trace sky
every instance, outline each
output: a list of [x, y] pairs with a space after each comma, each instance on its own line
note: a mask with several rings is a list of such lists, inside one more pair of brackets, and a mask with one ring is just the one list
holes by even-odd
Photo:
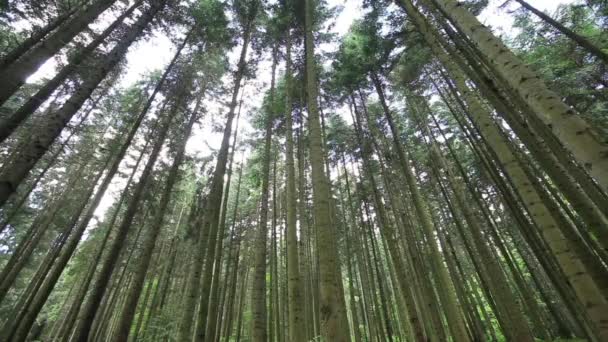
[[[170, 38], [160, 32], [155, 32], [147, 39], [136, 43], [131, 47], [127, 56], [127, 63], [126, 72], [122, 77], [120, 85], [125, 87], [134, 83], [144, 74], [154, 70], [163, 69], [169, 62], [175, 52], [175, 47]], [[259, 67], [257, 77], [246, 82], [243, 88], [244, 94], [243, 112], [238, 123], [241, 137], [253, 131], [249, 122], [251, 112], [260, 106], [263, 92], [269, 87], [270, 79], [270, 63], [267, 58]], [[513, 18], [509, 11], [519, 7], [513, 0], [506, 8], [498, 8], [506, 0], [490, 0], [489, 6], [478, 16], [483, 23], [493, 28], [498, 35], [514, 36], [517, 32], [512, 28]], [[187, 143], [187, 153], [201, 156], [208, 155], [211, 151], [209, 147], [218, 150], [221, 140], [221, 133], [212, 131], [208, 118], [194, 128], [193, 134]], [[362, 0], [327, 0], [328, 6], [338, 6], [342, 9], [334, 22], [331, 31], [341, 37], [345, 35], [353, 21], [363, 16]], [[530, 4], [548, 13], [552, 14], [560, 4], [575, 2], [575, 0], [527, 0]], [[103, 199], [95, 216], [99, 219], [112, 203], [121, 189], [120, 185], [116, 184], [110, 190], [107, 196]], [[43, 77], [48, 77], [56, 73], [54, 60], [50, 60], [42, 66], [38, 72], [30, 77], [29, 82], [34, 82]], [[215, 104], [208, 103], [209, 111], [207, 116], [213, 116], [217, 118], [222, 110]], [[229, 55], [231, 62], [236, 63], [240, 46], [236, 46]], [[338, 49], [337, 44], [327, 44], [322, 47], [327, 52]], [[101, 28], [110, 23], [111, 17], [107, 16], [97, 24]], [[280, 65], [278, 71], [282, 71], [283, 65]]]

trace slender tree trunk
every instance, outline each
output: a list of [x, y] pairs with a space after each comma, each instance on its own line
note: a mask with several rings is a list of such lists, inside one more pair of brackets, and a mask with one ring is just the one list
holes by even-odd
[[73, 231], [66, 243], [66, 247], [53, 266], [39, 291], [38, 297], [34, 299], [36, 306], [41, 306], [45, 302], [75, 250], [93, 215], [118, 169], [127, 150], [157, 93], [164, 82], [168, 73], [174, 64], [184, 44], [178, 50], [175, 57], [159, 81], [153, 93], [131, 127], [128, 135], [113, 160], [109, 170], [98, 188], [96, 194], [92, 199], [87, 211]]
[[27, 296], [23, 296], [18, 307], [18, 313], [14, 315], [13, 323], [7, 328], [3, 330], [3, 334], [8, 339], [14, 341], [21, 341], [25, 340], [46, 300], [50, 294], [50, 288], [46, 284], [46, 279], [51, 271], [54, 263], [62, 251], [69, 237], [74, 233], [73, 228], [87, 205], [89, 199], [94, 192], [95, 186], [103, 174], [111, 159], [107, 158], [105, 164], [100, 168], [92, 179], [83, 178], [86, 183], [85, 189], [85, 193], [81, 195], [70, 193], [73, 199], [79, 204], [72, 214], [64, 228], [51, 244], [51, 249], [46, 255], [31, 281], [28, 287]]
[[[360, 115], [353, 97], [352, 99], [355, 115], [355, 128], [359, 145], [362, 146], [362, 157], [364, 172], [370, 183], [370, 189], [376, 204], [375, 208], [378, 213], [380, 225], [380, 230], [387, 241], [391, 258], [395, 264], [395, 269], [397, 273], [397, 278], [400, 285], [400, 291], [404, 297], [407, 295], [407, 277], [405, 273], [405, 267], [402, 261], [402, 257], [398, 250], [396, 242], [396, 235], [392, 226], [389, 224], [386, 211], [379, 193], [377, 185], [368, 161], [371, 156], [370, 142], [363, 135], [363, 127]], [[425, 341], [424, 333], [418, 323], [418, 317], [411, 302], [408, 307], [410, 311], [408, 315], [417, 341]], [[379, 284], [381, 287], [381, 281], [379, 277]], [[387, 330], [390, 334], [390, 329]]]
[[298, 248], [297, 227], [297, 198], [295, 178], [294, 147], [293, 134], [292, 102], [291, 95], [292, 84], [291, 37], [289, 27], [286, 31], [286, 44], [285, 99], [285, 120], [286, 150], [285, 154], [286, 182], [286, 209], [287, 213], [286, 224], [287, 258], [288, 265], [287, 270], [289, 321], [289, 341], [294, 342], [303, 342], [305, 338], [302, 287], [300, 275], [300, 264]]
[[523, 7], [530, 11], [543, 20], [552, 26], [557, 30], [575, 42], [604, 63], [608, 65], [608, 55], [599, 47], [594, 44], [589, 40], [573, 31], [540, 10], [534, 7], [527, 2], [523, 0], [514, 0], [518, 3]]
[[[232, 151], [227, 172], [228, 175], [222, 200], [222, 208], [219, 225], [218, 234], [218, 238], [216, 242], [216, 251], [214, 257], [214, 269], [211, 287], [209, 303], [208, 316], [205, 335], [210, 339], [214, 341], [216, 334], [216, 325], [219, 302], [218, 298], [219, 284], [219, 280], [221, 276], [221, 270], [223, 250], [223, 244], [226, 228], [226, 221], [232, 176], [234, 159], [236, 152], [239, 122], [241, 106], [239, 104], [239, 110], [237, 113], [232, 145]], [[239, 182], [237, 186], [237, 192], [235, 210], [238, 206], [238, 197], [240, 189], [240, 174], [239, 177]], [[243, 95], [241, 93], [241, 102]]]
[[89, 162], [81, 163], [74, 172], [70, 176], [64, 190], [58, 198], [47, 206], [44, 207], [42, 211], [33, 221], [25, 235], [16, 248], [0, 273], [0, 301], [2, 301], [19, 274], [29, 260], [39, 243], [46, 233], [58, 213], [65, 205], [69, 195], [73, 195], [73, 192], [82, 180], [83, 175]]
[[[208, 310], [209, 299], [217, 235], [219, 223], [221, 202], [225, 175], [228, 157], [228, 152], [232, 131], [232, 127], [237, 101], [242, 79], [245, 73], [247, 53], [253, 28], [254, 22], [258, 9], [258, 3], [254, 1], [250, 6], [246, 15], [247, 19], [243, 28], [243, 41], [237, 69], [234, 80], [234, 87], [232, 97], [227, 116], [225, 129], [214, 172], [205, 217], [202, 224], [208, 229], [209, 240], [206, 241], [207, 245], [204, 262], [204, 271], [200, 293], [199, 309], [194, 340], [198, 342], [206, 341], [205, 334]], [[188, 333], [185, 331], [184, 340], [187, 340]], [[183, 317], [189, 321], [193, 317]]]
[[[262, 164], [261, 202], [259, 222], [255, 240], [253, 275], [251, 293], [252, 321], [252, 337], [254, 342], [265, 342], [268, 338], [267, 323], [266, 290], [267, 238], [268, 230], [267, 224], [268, 218], [270, 165], [271, 157], [272, 128], [274, 120], [274, 114], [270, 110], [266, 115], [266, 127], [264, 141], [263, 159]], [[276, 53], [276, 48], [273, 48], [273, 56], [272, 73], [270, 93], [270, 108], [274, 103], [274, 87], [276, 66], [277, 60]], [[274, 310], [271, 304], [270, 311]], [[272, 329], [272, 321], [271, 319], [271, 331]], [[272, 304], [272, 295], [270, 299]]]
[[[196, 240], [193, 244], [194, 249], [194, 254], [189, 264], [189, 273], [185, 282], [185, 293], [183, 297], [182, 304], [183, 308], [181, 312], [178, 329], [178, 341], [191, 341], [192, 337], [192, 323], [195, 321], [193, 317], [195, 312], [196, 303], [199, 296], [200, 281], [205, 252], [205, 243], [208, 238], [208, 226], [201, 225], [202, 217], [200, 211], [201, 208], [206, 208], [207, 198], [201, 195], [200, 201], [193, 201], [191, 211], [191, 217], [188, 222], [192, 229], [197, 229], [196, 226], [200, 226], [197, 231]], [[206, 216], [208, 213], [204, 213]]]
[[[230, 292], [228, 299], [229, 302], [224, 304], [222, 308], [225, 314], [224, 319], [230, 321], [224, 326], [231, 327], [232, 321], [232, 306], [233, 306], [236, 287], [236, 274], [238, 270], [239, 246], [234, 246], [235, 244], [240, 243], [235, 236], [237, 227], [237, 218], [239, 203], [243, 166], [241, 165], [239, 172], [237, 183], [237, 189], [235, 199], [235, 204], [232, 217], [232, 223], [233, 227], [230, 242], [229, 254], [227, 259], [226, 266], [225, 288], [224, 297], [229, 290]], [[229, 337], [221, 330], [223, 321], [221, 313], [220, 313], [217, 324], [218, 330], [218, 334], [216, 340], [220, 341], [222, 336]], [[233, 261], [231, 257], [233, 248], [234, 250], [236, 247], [236, 255], [233, 257], [237, 259]], [[231, 328], [227, 328], [229, 332]]]
[[[225, 326], [224, 330], [223, 335], [226, 340], [229, 340], [232, 333], [232, 329], [234, 320], [234, 316], [239, 314], [234, 312], [234, 307], [235, 299], [237, 295], [237, 283], [239, 267], [240, 262], [239, 261], [241, 248], [241, 244], [240, 237], [235, 237], [233, 242], [234, 242], [236, 250], [235, 252], [234, 259], [229, 265], [232, 265], [231, 270], [232, 268], [231, 278], [229, 282], [230, 285], [228, 297], [228, 303], [225, 307], [226, 309]], [[232, 229], [236, 229], [236, 225], [235, 227]]]
[[433, 238], [432, 240], [434, 228], [426, 201], [422, 196], [419, 189], [400, 140], [400, 134], [386, 103], [381, 83], [377, 75], [372, 73], [371, 77], [379, 96], [382, 107], [392, 133], [393, 139], [400, 163], [401, 169], [406, 179], [413, 201], [414, 206], [422, 227], [424, 233], [429, 240], [427, 243], [431, 253], [431, 261], [437, 273], [435, 276], [442, 289], [438, 291], [443, 306], [445, 311], [449, 327], [453, 337], [458, 341], [468, 341], [468, 336], [466, 332], [466, 328], [455, 296], [453, 284], [450, 279], [446, 269], [441, 260], [441, 256], [436, 243]]

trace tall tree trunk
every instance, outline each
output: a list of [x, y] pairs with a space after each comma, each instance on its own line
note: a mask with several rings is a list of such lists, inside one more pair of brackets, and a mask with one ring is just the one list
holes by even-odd
[[[226, 222], [228, 206], [228, 201], [229, 197], [233, 171], [233, 163], [236, 152], [239, 123], [242, 105], [242, 99], [243, 93], [241, 93], [241, 98], [237, 115], [232, 144], [232, 150], [228, 167], [227, 174], [228, 175], [222, 200], [223, 201], [218, 230], [218, 238], [216, 242], [216, 251], [214, 257], [214, 269], [212, 281], [208, 309], [208, 316], [205, 333], [209, 340], [214, 340], [216, 335], [216, 328], [219, 300], [219, 281], [221, 274], [222, 257], [223, 253], [223, 244], [226, 228]], [[235, 210], [238, 206], [238, 197], [240, 189], [240, 182], [237, 186], [237, 192]]]
[[527, 341], [533, 341], [534, 337], [520, 306], [517, 298], [510, 290], [506, 276], [501, 269], [500, 266], [488, 247], [484, 237], [481, 232], [481, 227], [477, 224], [478, 220], [475, 214], [470, 210], [467, 198], [464, 195], [464, 191], [456, 179], [451, 170], [447, 168], [446, 164], [436, 146], [431, 146], [431, 152], [436, 160], [439, 168], [444, 170], [448, 177], [448, 181], [453, 190], [453, 194], [456, 199], [457, 205], [468, 223], [469, 231], [473, 238], [474, 244], [482, 259], [489, 276], [487, 279], [490, 290], [494, 295], [497, 308], [503, 312], [501, 316], [507, 318], [509, 325], [505, 326], [506, 337], [516, 338], [510, 334], [516, 331], [518, 340], [527, 335]]
[[[225, 307], [226, 316], [224, 320], [225, 325], [224, 326], [223, 337], [227, 340], [229, 340], [231, 335], [235, 315], [238, 315], [234, 312], [234, 308], [237, 295], [237, 283], [239, 267], [240, 262], [241, 240], [240, 236], [234, 236], [233, 244], [236, 250], [234, 254], [233, 260], [229, 261], [231, 262], [228, 266], [231, 271], [231, 277], [228, 283], [230, 284], [229, 292], [227, 296], [228, 300], [228, 303]], [[242, 167], [239, 171], [239, 178], [241, 177]], [[233, 229], [236, 229], [236, 225]]]
[[[267, 220], [268, 222], [269, 190], [272, 132], [274, 117], [274, 113], [269, 109], [266, 114], [266, 121], [262, 167], [260, 216], [255, 241], [253, 275], [251, 287], [252, 329], [251, 327], [253, 342], [264, 342], [268, 339], [267, 322], [266, 288], [267, 237], [268, 233]], [[274, 89], [277, 55], [276, 47], [273, 47], [273, 58], [271, 84], [269, 102], [269, 108], [273, 108], [274, 102]], [[273, 311], [273, 306], [271, 305], [269, 310]], [[271, 277], [274, 278], [274, 276], [271, 269]], [[278, 290], [271, 287], [271, 291]], [[272, 297], [271, 295], [270, 302], [272, 305]], [[271, 331], [272, 329], [272, 319], [271, 321]]]
[[[505, 331], [508, 337], [512, 331], [518, 331], [518, 336], [513, 338], [522, 339], [527, 334], [527, 339], [531, 341], [534, 337], [518, 302], [518, 298], [513, 294], [508, 286], [508, 282], [506, 277], [492, 252], [488, 247], [482, 232], [482, 228], [478, 223], [478, 219], [469, 206], [468, 200], [465, 195], [464, 189], [458, 181], [443, 157], [428, 126], [421, 120], [419, 110], [420, 103], [423, 99], [413, 98], [415, 97], [409, 94], [408, 99], [410, 111], [414, 118], [423, 128], [423, 133], [433, 141], [429, 146], [432, 158], [434, 158], [434, 167], [439, 169], [436, 173], [440, 184], [441, 182], [439, 171], [443, 169], [448, 178], [448, 182], [453, 190], [453, 194], [456, 199], [457, 206], [467, 222], [469, 227], [469, 231], [472, 235], [474, 244], [482, 259], [489, 276], [487, 278], [489, 286], [496, 299], [497, 308], [503, 312], [502, 316], [509, 319], [509, 325], [505, 327]], [[463, 235], [463, 239], [467, 238]]]
[[[188, 269], [189, 271], [185, 283], [185, 291], [181, 305], [182, 306], [177, 335], [179, 341], [192, 341], [192, 324], [194, 320], [195, 307], [199, 296], [200, 281], [206, 246], [205, 242], [208, 238], [208, 226], [201, 225], [202, 217], [200, 211], [208, 206], [206, 205], [208, 198], [201, 194], [192, 204], [189, 221], [190, 229], [196, 229], [195, 239], [192, 244], [194, 248], [194, 254], [191, 258]], [[205, 216], [209, 213], [203, 213]], [[200, 226], [198, 230], [196, 226]]]
[[430, 216], [428, 205], [421, 194], [412, 171], [408, 158], [405, 153], [400, 138], [400, 134], [384, 97], [384, 94], [380, 80], [376, 74], [372, 72], [371, 77], [379, 97], [385, 116], [387, 119], [393, 137], [393, 141], [398, 157], [401, 169], [406, 179], [413, 201], [414, 206], [425, 235], [429, 239], [428, 244], [431, 254], [431, 261], [437, 273], [434, 275], [441, 288], [438, 292], [448, 320], [448, 325], [452, 335], [457, 341], [468, 341], [468, 336], [466, 332], [466, 327], [461, 314], [455, 295], [455, 291], [446, 269], [443, 263], [436, 243], [433, 237], [434, 226]]
[[108, 171], [92, 199], [86, 212], [75, 227], [66, 243], [66, 246], [46, 278], [39, 291], [32, 306], [40, 309], [47, 299], [58, 280], [65, 267], [73, 254], [98, 206], [118, 169], [134, 137], [148, 110], [152, 104], [156, 95], [163, 84], [169, 72], [175, 63], [184, 45], [183, 43], [176, 53], [174, 58], [161, 78], [157, 83], [156, 87], [130, 129], [129, 133], [116, 154]]
[[66, 147], [73, 137], [78, 133], [82, 131], [84, 125], [83, 124], [88, 118], [99, 102], [104, 97], [98, 97], [93, 103], [87, 112], [82, 117], [77, 125], [71, 132], [49, 157], [47, 163], [36, 177], [28, 186], [28, 187], [23, 193], [18, 201], [11, 206], [10, 211], [6, 214], [2, 224], [0, 227], [0, 234], [2, 233], [15, 217], [19, 214], [20, 210], [27, 200], [32, 192], [50, 169], [55, 166], [59, 156], [64, 152]]
[[291, 38], [290, 27], [286, 31], [286, 44], [285, 97], [285, 124], [286, 148], [285, 157], [286, 179], [286, 231], [288, 272], [287, 279], [288, 286], [289, 328], [289, 341], [296, 342], [303, 342], [305, 339], [305, 332], [304, 328], [305, 320], [303, 310], [302, 285], [300, 275], [300, 264], [298, 248], [297, 225], [297, 198], [295, 178], [294, 148], [293, 133], [292, 101], [291, 97], [292, 81]]
[[2, 301], [19, 274], [25, 266], [34, 252], [39, 243], [49, 229], [60, 210], [67, 204], [68, 196], [73, 195], [74, 190], [83, 185], [78, 182], [82, 182], [83, 176], [93, 155], [89, 155], [88, 160], [80, 164], [69, 177], [68, 181], [63, 192], [52, 202], [45, 206], [38, 216], [34, 219], [28, 230], [9, 259], [0, 273], [0, 301]]
[[485, 112], [480, 104], [467, 86], [461, 71], [454, 64], [447, 55], [437, 44], [428, 25], [408, 0], [404, 0], [403, 4], [408, 13], [414, 20], [437, 57], [447, 69], [459, 90], [463, 95], [471, 115], [484, 138], [494, 151], [496, 156], [513, 182], [520, 195], [526, 204], [552, 252], [582, 304], [585, 303], [584, 308], [590, 319], [596, 326], [598, 336], [603, 336], [608, 333], [608, 320], [604, 318], [608, 312], [608, 304], [583, 264], [570, 248], [569, 243], [558, 228], [557, 224], [548, 211], [523, 170], [519, 165], [515, 157], [508, 147], [495, 124]]
[[328, 341], [345, 342], [350, 340], [346, 308], [342, 305], [345, 301], [340, 297], [343, 292], [337, 249], [336, 233], [333, 227], [330, 212], [330, 196], [329, 181], [324, 170], [323, 150], [319, 115], [317, 81], [314, 52], [314, 43], [312, 25], [316, 2], [312, 0], [305, 0], [305, 46], [307, 105], [308, 112], [310, 161], [312, 171], [314, 222], [317, 232], [319, 264], [320, 294], [320, 306], [319, 310], [322, 336]]
[[[371, 155], [370, 141], [363, 134], [363, 129], [362, 120], [353, 97], [351, 97], [355, 114], [355, 128], [358, 143], [362, 148], [362, 158], [364, 173], [370, 183], [370, 189], [372, 193], [375, 204], [375, 208], [378, 213], [380, 228], [381, 233], [387, 241], [391, 258], [395, 265], [400, 292], [403, 297], [407, 296], [407, 277], [405, 273], [406, 269], [396, 241], [396, 234], [393, 228], [388, 221], [387, 213], [386, 212], [369, 162]], [[409, 322], [414, 330], [414, 336], [417, 341], [425, 341], [424, 333], [418, 323], [419, 319], [414, 307], [413, 303], [410, 302], [408, 306], [409, 311], [408, 315], [410, 320]]]
[[[57, 333], [57, 339], [62, 340], [67, 340], [72, 329], [78, 313], [87, 293], [87, 290], [95, 274], [96, 267], [101, 260], [105, 247], [109, 240], [115, 223], [119, 215], [122, 205], [127, 197], [124, 191], [120, 197], [110, 220], [105, 234], [101, 244], [98, 248], [95, 255], [89, 264], [89, 269], [86, 276], [80, 285], [80, 289], [71, 306], [61, 327]], [[141, 162], [144, 156], [149, 141], [147, 141], [141, 152], [125, 185], [125, 189], [129, 189]], [[92, 206], [95, 210], [97, 206], [95, 200], [99, 191], [102, 191], [103, 181], [97, 194], [94, 196], [89, 212]], [[89, 211], [84, 215], [83, 222], [88, 217]]]
[[80, 195], [78, 193], [70, 192], [71, 197], [78, 205], [74, 211], [63, 229], [51, 244], [51, 248], [47, 253], [45, 257], [28, 286], [28, 295], [22, 297], [26, 299], [20, 302], [18, 308], [18, 312], [14, 317], [13, 323], [10, 328], [3, 331], [7, 339], [14, 341], [21, 341], [25, 340], [35, 321], [46, 299], [50, 293], [49, 287], [43, 287], [54, 263], [62, 251], [69, 237], [74, 233], [73, 228], [87, 205], [89, 199], [94, 192], [95, 186], [101, 178], [111, 159], [109, 155], [103, 166], [99, 168], [95, 175], [91, 178], [85, 177], [82, 181], [86, 182], [85, 193]]
[[[542, 168], [553, 181], [581, 217], [589, 226], [593, 233], [604, 246], [608, 246], [608, 220], [599, 208], [607, 205], [604, 194], [598, 194], [599, 190], [595, 184], [586, 184], [593, 180], [584, 175], [578, 175], [583, 171], [569, 159], [565, 164], [563, 158], [564, 150], [552, 151], [552, 147], [557, 145], [550, 143], [552, 137], [539, 135], [535, 130], [535, 120], [528, 121], [526, 117], [531, 118], [533, 114], [526, 112], [522, 115], [516, 112], [515, 107], [509, 100], [513, 98], [500, 92], [500, 88], [489, 75], [480, 75], [481, 65], [477, 68], [471, 68], [454, 51], [449, 51], [451, 57], [456, 60], [465, 73], [473, 80], [479, 90], [497, 110], [499, 115], [503, 117], [526, 146]], [[474, 57], [469, 53], [464, 53], [468, 60], [474, 63]], [[454, 33], [450, 35], [458, 44], [461, 40]], [[550, 141], [544, 141], [543, 138], [549, 138]], [[446, 32], [451, 32], [448, 26]], [[543, 128], [540, 133], [547, 130]], [[580, 187], [577, 182], [581, 183]]]
[[[224, 337], [229, 338], [233, 317], [233, 311], [234, 297], [236, 294], [236, 284], [238, 268], [238, 262], [240, 247], [240, 241], [236, 234], [238, 214], [243, 166], [241, 165], [238, 176], [234, 210], [232, 216], [232, 230], [230, 240], [229, 254], [226, 263], [226, 271], [224, 297], [228, 298], [228, 303], [225, 302], [222, 308], [225, 314], [223, 320], [220, 313], [218, 320], [218, 336], [216, 340], [221, 340], [223, 335]], [[222, 327], [226, 327], [224, 332], [221, 329]], [[232, 257], [234, 249], [235, 255]], [[225, 321], [226, 324], [221, 324]]]

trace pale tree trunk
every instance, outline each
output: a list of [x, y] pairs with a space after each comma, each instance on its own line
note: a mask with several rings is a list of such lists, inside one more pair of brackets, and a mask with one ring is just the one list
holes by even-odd
[[[251, 285], [251, 299], [252, 317], [251, 324], [252, 338], [254, 342], [265, 342], [268, 338], [267, 323], [266, 290], [267, 237], [268, 231], [267, 223], [268, 219], [269, 195], [269, 186], [270, 170], [273, 115], [272, 110], [266, 114], [266, 123], [262, 164], [261, 203], [258, 229], [256, 233], [254, 255], [253, 277]], [[276, 66], [276, 48], [273, 48], [273, 55], [272, 74], [269, 102], [272, 109], [274, 99], [274, 89]], [[272, 304], [272, 291], [271, 293], [270, 303]], [[271, 311], [274, 307], [270, 305]]]
[[[498, 230], [496, 221], [490, 212], [489, 205], [484, 202], [479, 190], [476, 189], [461, 163], [458, 159], [457, 155], [443, 131], [439, 123], [425, 101], [426, 110], [433, 121], [437, 130], [439, 131], [446, 144], [451, 157], [458, 169], [461, 176], [464, 180], [477, 205], [486, 219], [489, 226], [490, 233], [501, 253], [505, 258], [526, 305], [528, 309], [525, 312], [529, 311], [535, 326], [540, 328], [543, 335], [542, 339], [548, 339], [550, 332], [542, 318], [541, 308], [533, 296], [533, 289], [528, 287], [528, 285], [523, 278], [523, 273], [516, 265], [512, 252], [506, 246], [503, 242], [497, 231]], [[429, 131], [428, 134], [436, 141], [435, 137]], [[446, 193], [446, 201], [450, 201]], [[477, 223], [470, 226], [475, 227]], [[500, 204], [495, 204], [497, 208]], [[511, 304], [507, 301], [507, 305]]]
[[[509, 98], [500, 92], [498, 85], [493, 82], [492, 77], [481, 73], [481, 68], [470, 68], [454, 51], [449, 51], [451, 57], [455, 59], [464, 72], [474, 81], [480, 91], [497, 110], [499, 115], [503, 117], [537, 160], [539, 164], [576, 210], [581, 217], [588, 225], [604, 248], [608, 250], [608, 219], [600, 208], [607, 205], [604, 194], [598, 194], [599, 190], [595, 184], [586, 184], [591, 180], [585, 175], [579, 175], [580, 168], [569, 163], [563, 163], [563, 157], [564, 151], [552, 151], [550, 143], [540, 138], [534, 128], [534, 119], [528, 122], [525, 115], [519, 115], [514, 109], [514, 104], [510, 103]], [[470, 61], [474, 60], [470, 53], [465, 53], [465, 57]], [[458, 44], [461, 40], [454, 35], [450, 35]], [[445, 31], [450, 32], [449, 26]], [[576, 183], [581, 181], [581, 185]]]
[[312, 27], [315, 0], [305, 0], [305, 48], [307, 103], [309, 127], [309, 134], [310, 162], [312, 171], [314, 222], [317, 232], [319, 264], [320, 292], [320, 305], [319, 310], [321, 326], [321, 334], [327, 341], [340, 342], [350, 341], [350, 335], [348, 329], [348, 320], [346, 314], [346, 308], [341, 304], [345, 301], [340, 297], [343, 291], [338, 257], [336, 235], [332, 223], [330, 209], [330, 196], [329, 181], [324, 170], [323, 150], [319, 115], [317, 81], [314, 54], [314, 43]]
[[304, 328], [305, 320], [303, 310], [302, 285], [300, 275], [300, 264], [298, 248], [297, 227], [297, 197], [295, 179], [294, 146], [293, 135], [292, 99], [291, 98], [292, 81], [291, 40], [290, 27], [286, 31], [286, 59], [285, 82], [286, 93], [285, 102], [285, 120], [286, 150], [285, 154], [286, 182], [286, 231], [288, 272], [287, 279], [288, 286], [289, 328], [289, 341], [296, 342], [303, 342], [305, 339], [305, 332]]
[[[581, 116], [563, 102], [558, 95], [551, 91], [536, 73], [526, 65], [487, 28], [479, 22], [477, 18], [455, 0], [432, 0], [447, 18], [463, 33], [471, 39], [486, 61], [492, 65], [501, 77], [523, 100], [533, 111], [540, 120], [546, 124], [580, 164], [586, 168], [604, 190], [608, 192], [608, 145]], [[406, 3], [410, 0], [400, 0]]]

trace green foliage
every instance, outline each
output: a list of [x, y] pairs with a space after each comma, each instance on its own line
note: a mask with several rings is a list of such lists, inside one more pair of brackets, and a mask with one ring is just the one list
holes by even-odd
[[225, 2], [217, 0], [198, 0], [189, 9], [190, 15], [193, 20], [192, 26], [198, 36], [197, 40], [203, 44], [208, 48], [212, 47], [227, 48], [233, 44], [234, 31], [228, 28], [229, 22], [228, 18], [226, 14], [227, 6]]
[[[529, 12], [521, 12], [516, 15], [515, 26], [522, 31], [510, 42], [523, 59], [538, 71], [551, 88], [558, 92], [568, 104], [574, 107], [604, 135], [608, 134], [608, 71], [603, 64], [594, 62], [594, 58], [574, 42], [561, 34], [546, 23], [535, 19]], [[588, 38], [603, 49], [608, 49], [608, 33], [598, 25], [597, 19], [589, 9], [575, 5], [564, 5], [557, 11], [557, 20], [578, 33]]]

